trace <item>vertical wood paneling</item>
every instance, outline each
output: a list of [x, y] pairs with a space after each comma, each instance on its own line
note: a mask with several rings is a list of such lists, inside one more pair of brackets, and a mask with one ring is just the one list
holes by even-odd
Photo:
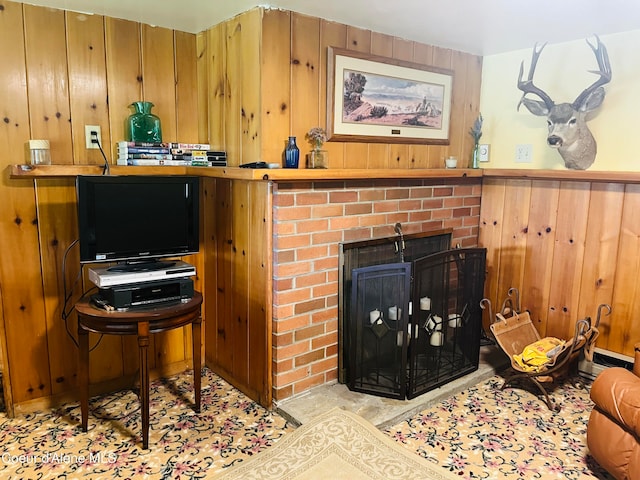
[[260, 157], [261, 153], [260, 147], [261, 117], [261, 90], [256, 86], [260, 77], [261, 61], [260, 57], [262, 9], [253, 9], [246, 14], [243, 23], [244, 30], [241, 39], [241, 48], [243, 55], [243, 60], [241, 84], [241, 122], [242, 154], [241, 163], [246, 163]]
[[291, 120], [291, 106], [290, 102], [291, 80], [290, 76], [281, 74], [289, 71], [291, 60], [291, 49], [290, 45], [291, 31], [291, 20], [289, 12], [277, 10], [266, 10], [264, 14], [262, 26], [261, 91], [262, 112], [261, 117], [261, 151], [262, 159], [269, 159], [273, 162], [282, 164], [284, 143], [289, 135]]
[[175, 71], [174, 50], [174, 34], [172, 30], [148, 25], [142, 25], [142, 55], [143, 89], [144, 100], [152, 102], [154, 106], [152, 112], [160, 118], [163, 137], [163, 141], [178, 141], [177, 136]]
[[[271, 252], [268, 242], [249, 242], [248, 255], [248, 280], [249, 290], [247, 294], [249, 300], [248, 311], [248, 386], [258, 394], [261, 405], [271, 405], [272, 371], [271, 362], [267, 360], [271, 351], [272, 312], [271, 277], [272, 279]], [[249, 182], [249, 239], [271, 239], [272, 225], [272, 218], [271, 211], [272, 197], [269, 184], [265, 182]]]
[[453, 73], [453, 77], [451, 111], [449, 136], [450, 140], [448, 151], [448, 155], [457, 156], [460, 166], [464, 168], [470, 166], [470, 155], [464, 150], [464, 136], [471, 136], [467, 133], [471, 125], [467, 127], [465, 115], [465, 105], [467, 102], [467, 72], [468, 58], [464, 53], [455, 51], [452, 54], [451, 66]]
[[[479, 246], [487, 249], [486, 267], [487, 273], [485, 284], [485, 296], [491, 300], [495, 306], [498, 300], [502, 301], [504, 293], [499, 290], [499, 276], [501, 256], [501, 243], [505, 203], [505, 181], [500, 179], [487, 179], [483, 180], [478, 242]], [[489, 312], [483, 312], [483, 325], [488, 332], [488, 325], [495, 320], [489, 317]]]
[[[45, 318], [47, 326], [46, 346], [49, 356], [49, 366], [51, 378], [51, 393], [56, 394], [72, 389], [75, 385], [77, 366], [77, 352], [73, 341], [68, 334], [67, 329], [75, 339], [78, 325], [74, 314], [69, 318], [66, 325], [62, 317], [65, 294], [65, 284], [69, 302], [65, 309], [70, 312], [73, 303], [79, 299], [82, 293], [81, 288], [71, 289], [80, 270], [78, 246], [72, 247], [72, 243], [77, 239], [76, 204], [75, 179], [37, 180], [38, 220], [42, 261], [42, 277], [45, 299]], [[110, 361], [116, 364], [120, 364], [117, 354]], [[63, 263], [65, 251], [70, 248], [64, 267]]]
[[640, 224], [637, 219], [640, 208], [640, 185], [627, 185], [625, 189], [620, 235], [619, 255], [616, 269], [613, 296], [613, 312], [610, 322], [610, 331], [607, 346], [611, 350], [633, 356], [633, 346], [640, 338], [640, 324], [638, 320], [640, 313], [640, 283], [638, 279], [640, 272]]
[[560, 182], [548, 182], [532, 181], [529, 211], [529, 218], [526, 235], [526, 249], [523, 281], [520, 289], [522, 306], [530, 310], [532, 320], [539, 332], [546, 332], [547, 317], [546, 312], [548, 311], [553, 253], [555, 244], [559, 189]]
[[291, 132], [297, 139], [298, 146], [300, 150], [300, 166], [304, 167], [306, 154], [312, 149], [305, 137], [310, 128], [318, 126], [320, 109], [319, 108], [319, 100], [320, 71], [319, 67], [320, 59], [320, 19], [292, 12], [291, 20], [292, 24], [291, 31], [292, 35], [291, 72], [291, 105], [294, 106], [291, 116], [292, 124]]
[[193, 60], [196, 56], [196, 38], [191, 34], [175, 31], [175, 60], [176, 70], [175, 74], [176, 82], [175, 88], [176, 96], [176, 140], [180, 142], [193, 143], [199, 143], [200, 138], [198, 132], [199, 115], [198, 90], [198, 78], [196, 65]]
[[[575, 321], [588, 316], [595, 320], [599, 303], [610, 303], [613, 308], [611, 316], [603, 317], [597, 347], [633, 357], [633, 346], [640, 338], [640, 322], [635, 321], [640, 313], [640, 294], [637, 279], [640, 275], [640, 231], [635, 213], [640, 210], [640, 186], [615, 183], [563, 182], [548, 180], [531, 181], [530, 201], [526, 200], [527, 194], [520, 198], [514, 191], [522, 189], [524, 181], [515, 179], [484, 179], [479, 237], [479, 245], [487, 248], [487, 276], [484, 293], [495, 303], [501, 301], [511, 281], [521, 289], [523, 307], [532, 310], [541, 336], [573, 337]], [[513, 243], [519, 226], [527, 224], [525, 261], [520, 275], [518, 259], [513, 259]], [[514, 204], [529, 203], [527, 222], [517, 222], [518, 208]], [[499, 228], [502, 221], [511, 222], [514, 226]]]
[[461, 132], [463, 139], [462, 151], [459, 154], [464, 166], [466, 157], [468, 157], [470, 166], [472, 162], [471, 153], [474, 147], [474, 141], [469, 132], [480, 113], [480, 97], [482, 73], [482, 65], [483, 61], [482, 57], [467, 54], [463, 54], [466, 59], [465, 95], [463, 100], [456, 100], [464, 103], [463, 107], [463, 112], [464, 120], [461, 127]]
[[[624, 186], [619, 184], [592, 184], [586, 235], [585, 250], [581, 282], [580, 300], [577, 317], [582, 318], [589, 316], [595, 321], [598, 306], [603, 303], [611, 305], [613, 301], [613, 292], [616, 269], [619, 260], [618, 251], [620, 240], [620, 231], [624, 198]], [[601, 334], [597, 342], [598, 347], [608, 349], [608, 341], [610, 337], [611, 316], [602, 317], [602, 321], [599, 327]]]
[[207, 365], [214, 365], [216, 361], [218, 327], [217, 322], [218, 303], [219, 273], [217, 268], [218, 256], [218, 233], [216, 228], [218, 212], [217, 195], [217, 180], [212, 178], [203, 178], [201, 182], [202, 190], [201, 233], [202, 242], [200, 249], [203, 259], [202, 269], [199, 275], [203, 277], [204, 285], [202, 291], [205, 302], [203, 312], [206, 324], [202, 338], [204, 353], [203, 357]]
[[[22, 4], [5, 1], [4, 8], [0, 13], [0, 44], [12, 47], [0, 49], [0, 61], [4, 67], [0, 69], [0, 111], [5, 121], [0, 122], [0, 166], [2, 170], [2, 179], [0, 219], [0, 248], [3, 253], [0, 263], [0, 284], [2, 288], [2, 315], [4, 336], [3, 355], [7, 369], [2, 371], [5, 387], [9, 382], [12, 388], [5, 392], [5, 400], [19, 402], [39, 397], [49, 391], [48, 357], [44, 342], [46, 334], [45, 310], [40, 261], [35, 198], [32, 182], [9, 180], [7, 170], [8, 164], [25, 161], [25, 142], [30, 138], [25, 45], [23, 38], [23, 19]], [[8, 403], [8, 412], [13, 412], [13, 405]], [[30, 332], [26, 339], [23, 332]]]
[[237, 147], [226, 142], [226, 124], [227, 87], [226, 72], [226, 57], [225, 53], [226, 39], [226, 24], [221, 24], [207, 31], [207, 49], [205, 53], [207, 61], [208, 101], [209, 116], [208, 121], [208, 133], [210, 143], [218, 148], [226, 150], [228, 158], [228, 164], [236, 167], [239, 163], [237, 156]]
[[231, 298], [232, 308], [231, 314], [233, 357], [232, 373], [237, 381], [244, 385], [248, 385], [249, 374], [248, 370], [249, 362], [249, 304], [251, 296], [252, 286], [249, 282], [249, 264], [248, 257], [251, 240], [251, 225], [250, 221], [251, 201], [249, 194], [249, 182], [243, 181], [233, 181], [231, 189], [232, 235], [231, 264], [232, 270]]
[[66, 12], [68, 62], [71, 118], [73, 119], [72, 129], [73, 163], [78, 164], [103, 164], [104, 160], [99, 149], [86, 149], [85, 130], [85, 125], [100, 125], [101, 133], [100, 141], [109, 162], [111, 160], [109, 122], [107, 99], [107, 87], [104, 33], [104, 20], [102, 16], [96, 15], [88, 15], [72, 12]]
[[232, 334], [233, 330], [232, 307], [233, 278], [232, 274], [233, 258], [232, 253], [233, 233], [231, 229], [233, 218], [231, 194], [231, 181], [218, 179], [216, 183], [216, 198], [215, 218], [217, 241], [217, 300], [216, 305], [217, 309], [215, 317], [216, 341], [212, 354], [216, 365], [230, 373], [233, 369], [233, 359], [234, 351], [231, 343], [233, 339]]
[[[129, 106], [136, 101], [143, 100], [142, 89], [143, 79], [142, 75], [140, 33], [140, 24], [129, 21], [111, 18], [105, 18], [106, 44], [106, 55], [107, 81], [109, 96], [109, 120], [111, 135], [114, 143], [128, 139], [125, 129], [127, 117], [132, 114], [134, 110]], [[115, 145], [111, 145], [108, 149], [115, 157], [117, 153]]]
[[531, 181], [525, 180], [517, 180], [506, 183], [505, 187], [504, 208], [502, 214], [502, 234], [500, 242], [500, 262], [498, 274], [498, 298], [503, 299], [510, 287], [522, 285], [524, 270], [526, 247], [526, 234], [528, 222], [531, 188]]
[[230, 164], [236, 166], [242, 164], [245, 159], [242, 150], [242, 137], [241, 133], [242, 115], [242, 104], [241, 93], [243, 60], [242, 43], [243, 28], [242, 21], [244, 14], [233, 19], [226, 24], [226, 32], [224, 40], [226, 67], [224, 74], [224, 85], [225, 105], [223, 110], [225, 127], [225, 145]]
[[24, 5], [24, 22], [27, 69], [27, 80], [31, 134], [31, 138], [46, 139], [50, 141], [52, 162], [58, 164], [73, 164], [73, 157], [71, 137], [71, 119], [69, 107], [69, 84], [65, 37], [65, 16], [64, 11]]
[[215, 145], [209, 137], [209, 119], [210, 115], [208, 99], [209, 95], [209, 74], [207, 58], [208, 46], [208, 36], [207, 32], [200, 32], [196, 37], [196, 63], [197, 85], [197, 94], [198, 110], [195, 112], [198, 120], [198, 143], [211, 143], [213, 149], [220, 150], [224, 150], [221, 144]]
[[[127, 107], [133, 101], [144, 99], [142, 91], [158, 93], [162, 109], [167, 108], [170, 114], [161, 116], [164, 131], [175, 137], [177, 112], [190, 114], [199, 107], [180, 89], [194, 88], [195, 51], [192, 47], [195, 37], [189, 34], [178, 33], [174, 47], [174, 31], [149, 28], [145, 46], [146, 69], [144, 77], [141, 72], [140, 24], [97, 16], [91, 16], [6, 1], [0, 13], [0, 42], [9, 48], [0, 49], [1, 71], [0, 110], [5, 121], [0, 123], [0, 167], [23, 162], [26, 154], [25, 142], [30, 138], [50, 139], [53, 163], [101, 163], [94, 151], [86, 151], [84, 144], [84, 124], [96, 124], [102, 127], [103, 148], [109, 157], [113, 151], [113, 142], [124, 139], [124, 122], [131, 112]], [[7, 370], [3, 371], [9, 413], [13, 408], [11, 400], [19, 403], [69, 390], [73, 387], [76, 363], [76, 351], [60, 316], [63, 303], [62, 257], [66, 248], [78, 236], [75, 221], [75, 191], [72, 180], [9, 180], [5, 172], [0, 196], [3, 206], [0, 222], [0, 246], [4, 253], [0, 268], [0, 284], [2, 288], [2, 333]], [[137, 368], [136, 339], [107, 335], [91, 354], [91, 383], [117, 379], [124, 373], [133, 373]], [[177, 352], [160, 360], [165, 363], [191, 354], [191, 347], [186, 353], [183, 341], [170, 342], [169, 350]], [[196, 121], [181, 121], [181, 134], [195, 139], [199, 128]], [[67, 287], [79, 265], [75, 251], [71, 250], [67, 263]], [[173, 59], [179, 55], [180, 72], [190, 71], [190, 79], [180, 78], [175, 86]], [[75, 335], [75, 320], [72, 315], [68, 326]], [[100, 337], [91, 335], [92, 346]], [[176, 98], [182, 102], [176, 109]]]
[[586, 182], [561, 182], [558, 204], [563, 206], [558, 212], [556, 232], [556, 243], [553, 255], [553, 262], [546, 334], [560, 338], [571, 338], [578, 314], [578, 307], [580, 291], [581, 271], [583, 263], [590, 190], [590, 184]]

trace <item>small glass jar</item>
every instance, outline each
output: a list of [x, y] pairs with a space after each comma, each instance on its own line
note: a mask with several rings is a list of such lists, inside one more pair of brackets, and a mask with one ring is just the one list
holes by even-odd
[[29, 160], [32, 165], [51, 165], [50, 144], [49, 140], [29, 140], [29, 147], [30, 155]]

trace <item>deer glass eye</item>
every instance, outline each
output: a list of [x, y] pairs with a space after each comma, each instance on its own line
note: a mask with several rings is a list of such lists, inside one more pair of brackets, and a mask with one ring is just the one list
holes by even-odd
[[577, 123], [577, 119], [574, 117], [575, 118], [571, 118], [569, 122], [568, 122], [570, 126], [572, 126], [576, 124]]
[[552, 120], [547, 120], [547, 124], [549, 128], [550, 127], [553, 125], [551, 121]]

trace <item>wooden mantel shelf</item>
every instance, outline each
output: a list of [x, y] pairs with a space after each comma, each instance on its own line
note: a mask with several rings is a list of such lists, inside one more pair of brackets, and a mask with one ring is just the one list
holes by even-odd
[[547, 170], [525, 169], [483, 169], [483, 177], [490, 178], [515, 178], [535, 180], [581, 181], [598, 182], [631, 183], [640, 183], [640, 172], [622, 171], [591, 171], [569, 170]]
[[[301, 181], [323, 181], [430, 178], [443, 179], [452, 178], [506, 178], [540, 180], [577, 181], [626, 183], [640, 183], [640, 172], [585, 171], [567, 170], [503, 169], [327, 169], [251, 169], [234, 167], [126, 166], [110, 166], [111, 175], [194, 175], [206, 177], [252, 180], [294, 182]], [[9, 165], [10, 177], [14, 179], [27, 179], [69, 177], [81, 175], [101, 175], [104, 168], [100, 165]]]
[[[193, 175], [209, 177], [247, 180], [280, 181], [329, 181], [371, 179], [404, 179], [427, 178], [454, 178], [481, 177], [483, 172], [479, 169], [301, 169], [253, 169], [234, 167], [192, 167], [170, 166], [110, 166], [111, 175]], [[10, 165], [10, 177], [15, 179], [24, 178], [34, 179], [41, 178], [70, 177], [81, 175], [101, 175], [103, 170], [102, 165]]]

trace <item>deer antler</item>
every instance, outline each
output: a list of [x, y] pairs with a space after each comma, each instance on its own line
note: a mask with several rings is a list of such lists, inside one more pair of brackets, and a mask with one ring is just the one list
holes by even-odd
[[549, 110], [554, 106], [554, 102], [548, 94], [541, 89], [535, 86], [533, 82], [533, 78], [539, 56], [546, 45], [546, 43], [540, 46], [536, 43], [533, 50], [531, 64], [527, 81], [522, 81], [524, 66], [524, 62], [521, 62], [520, 70], [517, 87], [524, 92], [517, 108], [522, 104], [525, 97], [529, 93], [537, 95], [545, 104]]
[[576, 110], [580, 109], [583, 104], [592, 94], [596, 89], [610, 82], [611, 78], [611, 69], [608, 54], [605, 45], [601, 43], [599, 37], [595, 34], [596, 42], [595, 46], [587, 39], [585, 40], [595, 54], [599, 69], [598, 71], [590, 70], [589, 72], [601, 76], [593, 84], [585, 89], [576, 99], [571, 106]]

